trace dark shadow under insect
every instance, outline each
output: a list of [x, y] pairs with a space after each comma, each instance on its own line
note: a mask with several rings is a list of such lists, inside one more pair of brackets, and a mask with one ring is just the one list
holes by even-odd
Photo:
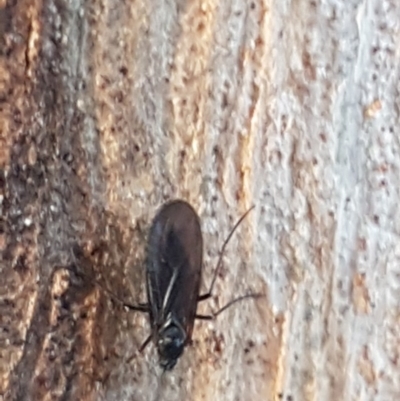
[[214, 285], [222, 263], [222, 259], [225, 248], [236, 229], [254, 206], [247, 211], [234, 226], [222, 247], [217, 266], [207, 293], [200, 295], [203, 243], [199, 218], [196, 212], [187, 202], [180, 200], [175, 200], [166, 203], [162, 206], [153, 220], [148, 239], [146, 267], [146, 279], [148, 303], [135, 305], [125, 302], [106, 289], [100, 286], [104, 290], [113, 298], [132, 310], [148, 313], [151, 327], [151, 333], [140, 348], [142, 352], [152, 339], [157, 348], [161, 367], [165, 370], [171, 370], [183, 352], [186, 345], [190, 344], [195, 319], [211, 320], [235, 303], [247, 298], [258, 298], [261, 294], [249, 294], [234, 299], [216, 312], [211, 315], [200, 315], [196, 314], [198, 303], [211, 297]]

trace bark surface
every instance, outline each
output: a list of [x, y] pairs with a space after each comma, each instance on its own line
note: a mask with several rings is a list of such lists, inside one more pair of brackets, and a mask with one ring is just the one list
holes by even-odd
[[[400, 180], [400, 56], [400, 2], [379, 0], [318, 2], [257, 0], [92, 1], [31, 0], [0, 0], [0, 400], [333, 400], [395, 400], [400, 398], [399, 338], [400, 234], [399, 196]], [[221, 246], [236, 220], [253, 204], [257, 207], [241, 225], [228, 246], [212, 302], [198, 307], [201, 314], [217, 309], [233, 297], [250, 291], [265, 292], [265, 299], [243, 302], [221, 314], [215, 322], [196, 322], [192, 343], [171, 373], [161, 374], [154, 345], [150, 344], [141, 356], [137, 351], [150, 332], [146, 315], [127, 311], [96, 285], [94, 280], [131, 304], [146, 301], [144, 274], [145, 245], [150, 222], [163, 201], [180, 197], [191, 203], [201, 217], [204, 242], [203, 291], [209, 285]]]

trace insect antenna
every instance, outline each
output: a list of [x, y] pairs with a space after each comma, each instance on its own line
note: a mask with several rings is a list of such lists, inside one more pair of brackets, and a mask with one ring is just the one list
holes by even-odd
[[[198, 301], [199, 302], [210, 298], [212, 295], [213, 288], [220, 269], [222, 265], [222, 261], [225, 250], [226, 247], [234, 233], [239, 226], [245, 218], [250, 212], [252, 210], [255, 208], [254, 204], [251, 208], [246, 211], [236, 223], [230, 232], [228, 236], [224, 242], [222, 247], [221, 250], [218, 261], [211, 284], [207, 293], [204, 294], [199, 296]], [[251, 297], [251, 294], [244, 296], [244, 298], [248, 298]], [[231, 301], [231, 302], [235, 303], [236, 301], [235, 302]], [[223, 308], [227, 309], [226, 308], [227, 306]], [[238, 300], [240, 300], [239, 297]]]
[[[198, 302], [208, 299], [212, 296], [212, 291], [217, 277], [220, 269], [222, 265], [222, 261], [225, 249], [229, 241], [234, 233], [238, 227], [249, 213], [249, 212], [255, 208], [254, 204], [253, 206], [244, 213], [234, 226], [227, 237], [222, 246], [217, 265], [209, 290], [206, 294], [199, 296]], [[233, 299], [217, 311], [211, 314], [207, 315], [195, 315], [195, 318], [201, 320], [213, 320], [220, 314], [236, 303], [242, 301], [242, 300], [251, 298], [255, 299], [266, 296], [265, 294], [259, 293], [251, 293]]]

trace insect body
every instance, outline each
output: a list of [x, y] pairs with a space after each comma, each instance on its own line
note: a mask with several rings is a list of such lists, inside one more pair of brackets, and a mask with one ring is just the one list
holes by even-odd
[[252, 208], [247, 211], [238, 221], [223, 244], [217, 266], [207, 293], [200, 295], [203, 243], [199, 218], [196, 212], [187, 202], [180, 200], [174, 200], [163, 205], [153, 220], [149, 235], [147, 247], [146, 274], [148, 304], [130, 304], [123, 301], [110, 291], [96, 283], [114, 299], [132, 310], [148, 313], [151, 327], [151, 333], [140, 348], [141, 352], [152, 339], [157, 348], [161, 367], [165, 370], [171, 370], [183, 352], [186, 345], [190, 343], [195, 319], [211, 320], [233, 304], [246, 298], [258, 298], [260, 294], [249, 294], [234, 299], [212, 315], [196, 315], [197, 303], [211, 297], [214, 284], [220, 268], [225, 247], [236, 229]]
[[202, 263], [202, 237], [199, 218], [193, 208], [186, 202], [178, 200], [164, 205], [153, 220], [149, 235], [147, 255], [147, 289], [150, 320], [153, 338], [158, 350], [161, 367], [168, 370], [173, 368], [191, 338], [200, 290]]

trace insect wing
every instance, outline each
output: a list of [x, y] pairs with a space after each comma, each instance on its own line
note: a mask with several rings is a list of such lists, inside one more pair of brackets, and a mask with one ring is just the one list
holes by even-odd
[[172, 316], [179, 321], [186, 332], [188, 341], [191, 337], [196, 312], [201, 280], [202, 256], [202, 237], [199, 218], [193, 208], [187, 203], [183, 201], [173, 201], [164, 205], [155, 217], [150, 231], [147, 254], [147, 284], [148, 300], [150, 307], [150, 321], [154, 331], [164, 323], [166, 319]]

